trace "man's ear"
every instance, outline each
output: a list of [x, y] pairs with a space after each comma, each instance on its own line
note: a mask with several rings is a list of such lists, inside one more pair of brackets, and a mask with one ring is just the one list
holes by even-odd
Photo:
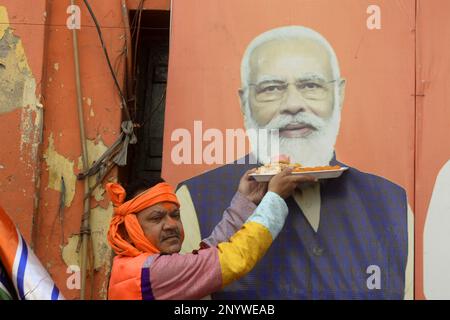
[[245, 90], [241, 88], [238, 91], [238, 93], [240, 100], [241, 113], [244, 115], [245, 115]]
[[342, 109], [345, 97], [346, 81], [346, 79], [345, 78], [341, 78], [339, 84], [339, 99], [340, 99], [339, 103], [340, 109]]

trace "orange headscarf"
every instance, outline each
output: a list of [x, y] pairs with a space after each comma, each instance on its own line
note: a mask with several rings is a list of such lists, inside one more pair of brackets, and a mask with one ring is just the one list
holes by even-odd
[[[159, 253], [159, 251], [146, 237], [137, 219], [136, 214], [146, 208], [162, 202], [170, 202], [176, 204], [179, 208], [179, 203], [170, 185], [166, 183], [160, 183], [135, 197], [127, 202], [123, 202], [126, 196], [124, 188], [119, 183], [106, 183], [106, 190], [110, 197], [115, 207], [114, 211], [114, 215], [111, 221], [107, 237], [109, 242], [115, 253], [119, 255], [135, 257], [143, 253]], [[125, 240], [118, 231], [119, 226], [123, 223], [132, 243]]]

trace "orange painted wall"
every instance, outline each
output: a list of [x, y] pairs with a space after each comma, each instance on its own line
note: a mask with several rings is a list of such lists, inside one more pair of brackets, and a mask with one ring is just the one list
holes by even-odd
[[[73, 56], [72, 33], [66, 26], [67, 15], [66, 10], [71, 1], [50, 1], [48, 10], [47, 53], [44, 64], [46, 72], [45, 85], [45, 124], [42, 150], [47, 150], [49, 146], [49, 136], [53, 137], [55, 150], [74, 164], [74, 174], [79, 173], [78, 160], [81, 154], [81, 147], [76, 102], [75, 73]], [[85, 7], [80, 4], [81, 10], [81, 28], [78, 33], [79, 41], [80, 66], [86, 131], [86, 138], [92, 140], [101, 140], [107, 145], [111, 145], [118, 134], [120, 121], [120, 101], [116, 91], [103, 54], [95, 27]], [[41, 181], [39, 215], [37, 219], [35, 247], [38, 256], [51, 274], [56, 283], [68, 299], [78, 298], [79, 290], [67, 290], [66, 281], [69, 275], [66, 271], [67, 266], [61, 257], [60, 239], [61, 235], [58, 218], [59, 210], [60, 192], [49, 188], [48, 164], [43, 159], [41, 168], [42, 172]], [[103, 28], [102, 33], [113, 63], [116, 61], [123, 44], [123, 26], [119, 2], [113, 5], [108, 1], [91, 1], [91, 6]], [[72, 204], [64, 209], [64, 240], [66, 245], [69, 236], [79, 233], [83, 206], [83, 182], [78, 181]], [[105, 269], [95, 274], [95, 288], [104, 287], [105, 277]], [[104, 207], [108, 205], [107, 198], [98, 205]], [[94, 298], [102, 298], [96, 289]], [[88, 287], [86, 298], [90, 296], [90, 287]], [[91, 201], [91, 208], [96, 206], [95, 201]], [[122, 73], [118, 67], [119, 78]], [[91, 116], [91, 107], [95, 116]], [[89, 107], [88, 98], [92, 101]]]
[[[24, 106], [16, 106], [19, 108], [9, 112], [0, 114], [0, 134], [3, 145], [0, 152], [0, 203], [18, 225], [27, 241], [31, 241], [32, 226], [33, 216], [35, 212], [34, 200], [37, 179], [39, 178], [37, 164], [39, 159], [38, 151], [32, 146], [36, 141], [33, 128], [29, 134], [24, 134], [30, 141], [26, 142], [22, 137], [23, 131], [21, 127], [23, 116], [35, 118], [37, 113], [32, 112], [27, 115]], [[9, 26], [13, 30], [13, 34], [22, 40], [28, 64], [38, 85], [36, 89], [36, 96], [42, 95], [42, 86], [44, 51], [44, 41], [45, 29], [43, 25], [45, 20], [44, 16], [46, 1], [42, 0], [34, 1], [34, 11], [27, 10], [29, 4], [25, 1], [3, 0], [0, 5], [6, 8], [9, 20]]]
[[[74, 196], [70, 205], [64, 209], [64, 238], [62, 244], [58, 216], [60, 193], [49, 186], [49, 167], [46, 157], [52, 136], [55, 151], [66, 160], [73, 163], [73, 174], [79, 173], [78, 163], [81, 151], [77, 113], [73, 56], [72, 33], [65, 25], [69, 16], [66, 11], [71, 0], [33, 0], [33, 10], [30, 10], [30, 0], [2, 0], [0, 5], [7, 8], [14, 34], [20, 37], [24, 45], [26, 55], [38, 85], [36, 92], [44, 108], [43, 140], [34, 159], [19, 150], [21, 109], [0, 116], [0, 133], [4, 146], [0, 151], [0, 201], [36, 252], [42, 263], [47, 269], [66, 298], [75, 299], [79, 297], [79, 290], [69, 290], [65, 283], [70, 275], [66, 272], [67, 266], [62, 258], [62, 246], [67, 245], [69, 237], [79, 233], [83, 204], [83, 182], [76, 182]], [[105, 60], [94, 24], [82, 1], [77, 1], [81, 9], [81, 28], [78, 32], [83, 103], [87, 138], [95, 143], [103, 143], [107, 146], [112, 144], [120, 132], [121, 112], [119, 108], [119, 98]], [[124, 42], [124, 25], [122, 21], [121, 0], [89, 0], [102, 28], [103, 36], [113, 64], [122, 84], [124, 60], [121, 54]], [[101, 299], [106, 297], [107, 270], [102, 268], [95, 272], [93, 287], [89, 279], [86, 297]], [[147, 1], [144, 8], [155, 10], [170, 10], [170, 0]], [[109, 202], [105, 195], [104, 199], [98, 202], [91, 200], [91, 207], [107, 208]], [[127, 0], [129, 9], [137, 9], [140, 0]], [[40, 184], [36, 191], [33, 177], [39, 178]], [[116, 176], [118, 171], [113, 171], [110, 176]]]

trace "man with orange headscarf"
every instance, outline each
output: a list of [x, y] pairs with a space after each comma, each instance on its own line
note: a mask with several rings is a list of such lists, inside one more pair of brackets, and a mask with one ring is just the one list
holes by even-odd
[[199, 299], [218, 290], [249, 272], [265, 253], [282, 228], [288, 213], [288, 209], [284, 199], [290, 196], [299, 183], [314, 181], [309, 177], [292, 176], [288, 169], [273, 177], [269, 184], [259, 184], [252, 180], [249, 175], [253, 170], [247, 171], [241, 179], [238, 190], [223, 218], [209, 237], [200, 244], [202, 249], [188, 254], [179, 254], [184, 237], [183, 225], [180, 218], [179, 203], [169, 184], [161, 182], [149, 188], [141, 188], [129, 196], [126, 202], [126, 191], [117, 183], [107, 183], [106, 189], [115, 207], [115, 211], [108, 234], [108, 240], [116, 254], [113, 264], [108, 295], [109, 299], [145, 300], [164, 299]]

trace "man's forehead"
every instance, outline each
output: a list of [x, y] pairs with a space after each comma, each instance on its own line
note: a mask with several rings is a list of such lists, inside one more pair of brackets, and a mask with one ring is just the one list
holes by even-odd
[[162, 212], [169, 213], [174, 211], [178, 209], [178, 206], [173, 203], [169, 202], [163, 202], [152, 205], [143, 210], [144, 211], [147, 213], [153, 213]]
[[177, 205], [171, 202], [162, 202], [155, 204], [153, 207], [156, 209], [162, 209], [168, 211], [172, 211], [178, 208]]
[[325, 45], [317, 40], [308, 38], [281, 38], [279, 39], [274, 39], [266, 42], [256, 47], [253, 51], [250, 57], [251, 60], [265, 55], [274, 54], [279, 54], [285, 52], [286, 50], [291, 51], [298, 52], [298, 54], [309, 55], [318, 55], [325, 59], [329, 59], [329, 53]]
[[250, 57], [250, 67], [251, 77], [256, 81], [255, 77], [259, 78], [276, 77], [279, 71], [282, 75], [284, 70], [301, 71], [301, 77], [305, 77], [309, 76], [321, 78], [325, 78], [332, 73], [330, 58], [330, 54], [326, 48], [320, 43], [311, 39], [277, 39], [265, 43], [256, 48], [252, 53]]

